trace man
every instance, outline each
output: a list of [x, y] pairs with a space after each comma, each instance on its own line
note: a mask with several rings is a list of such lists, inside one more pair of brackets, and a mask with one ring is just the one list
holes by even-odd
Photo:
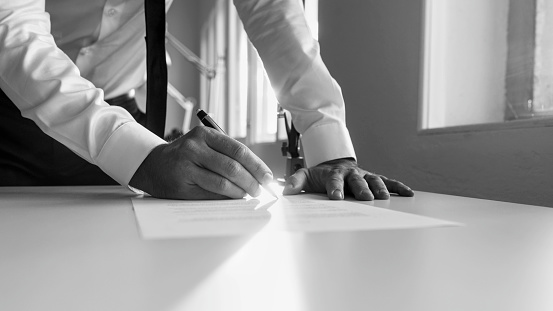
[[[41, 0], [3, 0], [0, 4], [0, 95], [0, 113], [3, 117], [0, 133], [5, 141], [0, 148], [0, 177], [3, 185], [88, 184], [115, 182], [137, 188], [159, 198], [198, 199], [240, 198], [247, 194], [257, 196], [261, 186], [273, 180], [271, 170], [244, 145], [209, 128], [199, 127], [171, 143], [166, 143], [139, 124], [140, 115], [130, 93], [144, 82], [145, 62], [143, 0]], [[234, 0], [235, 4], [250, 39], [259, 52], [281, 105], [291, 112], [296, 127], [302, 135], [308, 169], [301, 170], [289, 178], [284, 193], [295, 194], [303, 191], [326, 192], [330, 199], [343, 199], [346, 191], [359, 200], [389, 199], [389, 191], [411, 197], [414, 192], [400, 182], [367, 172], [356, 165], [354, 150], [345, 123], [345, 110], [340, 88], [330, 75], [320, 57], [318, 44], [311, 36], [303, 15], [301, 5], [298, 0]], [[67, 152], [67, 148], [93, 165], [89, 165]], [[166, 0], [166, 10], [172, 1]]]

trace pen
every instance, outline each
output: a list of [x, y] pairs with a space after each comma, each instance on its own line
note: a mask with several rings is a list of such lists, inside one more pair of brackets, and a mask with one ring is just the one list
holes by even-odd
[[204, 125], [212, 128], [226, 135], [227, 135], [225, 131], [204, 111], [202, 109], [198, 109], [197, 112], [197, 116]]
[[[228, 136], [224, 130], [204, 111], [202, 109], [198, 109], [197, 112], [197, 116], [204, 125], [212, 128]], [[276, 198], [278, 198], [277, 194], [268, 186], [260, 185], [267, 191]]]

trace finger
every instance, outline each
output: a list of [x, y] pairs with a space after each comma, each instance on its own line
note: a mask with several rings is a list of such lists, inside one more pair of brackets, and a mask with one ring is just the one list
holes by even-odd
[[367, 173], [364, 177], [372, 193], [376, 199], [380, 199], [385, 200], [390, 198], [390, 195], [386, 186], [386, 185], [380, 177], [380, 176], [374, 174], [368, 173]]
[[[167, 199], [176, 199], [180, 200], [184, 199], [189, 200], [222, 200], [229, 199], [229, 197], [208, 191], [196, 185], [192, 185], [191, 187], [183, 187], [179, 188], [172, 192], [164, 192], [166, 193], [158, 198]], [[157, 195], [153, 197], [158, 197]]]
[[240, 163], [225, 155], [215, 151], [207, 154], [199, 161], [204, 168], [216, 173], [232, 182], [234, 184], [252, 196], [255, 197], [261, 193], [261, 189], [258, 182]]
[[411, 197], [414, 196], [414, 191], [404, 184], [396, 180], [392, 179], [390, 179], [384, 176], [380, 176], [383, 181], [386, 185], [390, 192], [399, 194], [401, 196]]
[[242, 198], [247, 194], [244, 190], [233, 183], [227, 179], [211, 171], [203, 168], [197, 167], [191, 167], [187, 174], [192, 174], [191, 181], [203, 189], [213, 193], [225, 196], [231, 198]]
[[273, 180], [273, 176], [272, 172], [267, 165], [248, 148], [239, 142], [223, 134], [211, 129], [206, 129], [209, 131], [206, 137], [206, 143], [213, 149], [233, 159], [242, 165], [260, 184], [265, 185], [269, 183]]
[[333, 170], [330, 174], [325, 184], [325, 186], [328, 198], [332, 200], [344, 200], [344, 185], [343, 174], [337, 170]]
[[215, 193], [206, 190], [201, 188], [197, 186], [192, 189], [189, 190], [188, 193], [187, 199], [194, 200], [222, 200], [229, 199], [229, 197]]
[[358, 171], [354, 170], [347, 175], [346, 179], [349, 189], [357, 200], [369, 201], [374, 200], [374, 196], [369, 187], [368, 183]]
[[287, 178], [283, 192], [283, 195], [292, 195], [299, 194], [304, 188], [308, 179], [308, 173], [307, 169], [303, 168], [301, 169], [300, 169], [294, 174]]

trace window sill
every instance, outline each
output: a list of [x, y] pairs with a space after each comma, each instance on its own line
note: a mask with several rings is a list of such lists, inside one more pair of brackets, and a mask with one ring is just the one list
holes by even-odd
[[537, 118], [520, 120], [508, 121], [501, 123], [474, 124], [468, 125], [454, 126], [441, 128], [423, 129], [419, 129], [418, 134], [421, 135], [430, 135], [449, 134], [473, 132], [481, 132], [514, 130], [530, 128], [553, 127], [553, 117], [544, 117], [542, 118]]

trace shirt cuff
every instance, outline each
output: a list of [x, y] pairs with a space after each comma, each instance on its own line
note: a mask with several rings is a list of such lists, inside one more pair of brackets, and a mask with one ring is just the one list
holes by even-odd
[[96, 159], [96, 164], [107, 174], [123, 186], [127, 186], [131, 178], [147, 156], [155, 147], [167, 142], [160, 138], [136, 122], [127, 122], [118, 128], [110, 137], [107, 141]]
[[354, 148], [347, 128], [343, 125], [336, 123], [330, 123], [321, 125], [308, 129], [302, 136], [301, 140], [307, 167], [311, 167], [327, 161], [342, 158], [346, 158], [350, 157], [356, 159]]

